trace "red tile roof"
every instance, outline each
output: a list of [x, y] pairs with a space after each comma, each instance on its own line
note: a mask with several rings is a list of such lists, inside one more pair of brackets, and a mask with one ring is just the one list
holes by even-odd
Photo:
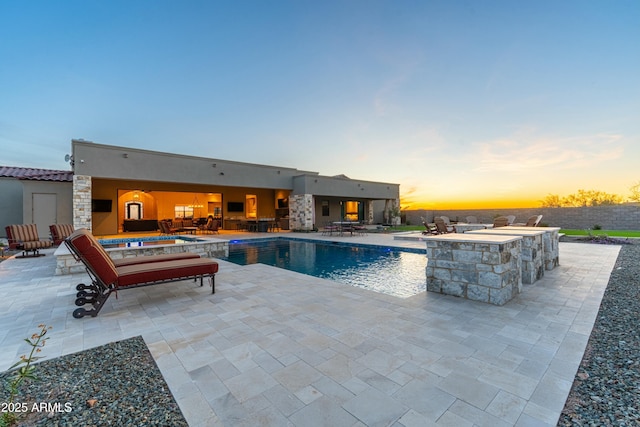
[[28, 168], [20, 167], [0, 166], [0, 177], [5, 177], [28, 180], [54, 181], [63, 182], [73, 182], [73, 171], [69, 171], [44, 169]]

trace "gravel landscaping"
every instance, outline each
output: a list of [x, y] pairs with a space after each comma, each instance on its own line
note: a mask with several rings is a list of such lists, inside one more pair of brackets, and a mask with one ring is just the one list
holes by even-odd
[[569, 396], [559, 420], [558, 426], [640, 426], [640, 335], [638, 329], [640, 317], [640, 244], [622, 245], [620, 253], [606, 289], [595, 324]]
[[[181, 426], [187, 426], [185, 419], [141, 336], [136, 337], [38, 363], [35, 374], [40, 380], [24, 382], [14, 403], [26, 404], [28, 411], [19, 418], [18, 426]], [[10, 381], [11, 373], [5, 372], [0, 374], [0, 382], [4, 385]], [[2, 391], [0, 402], [7, 402], [7, 392]]]

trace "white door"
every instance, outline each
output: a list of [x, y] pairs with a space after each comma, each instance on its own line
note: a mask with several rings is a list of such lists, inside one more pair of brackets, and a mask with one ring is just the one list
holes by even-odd
[[50, 236], [49, 226], [57, 223], [57, 195], [48, 193], [32, 193], [32, 223], [36, 224], [40, 239], [46, 239]]

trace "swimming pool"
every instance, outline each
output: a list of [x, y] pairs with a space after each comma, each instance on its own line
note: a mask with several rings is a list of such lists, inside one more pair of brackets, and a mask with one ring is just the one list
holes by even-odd
[[229, 254], [228, 261], [241, 265], [261, 263], [298, 272], [400, 297], [409, 297], [426, 290], [426, 277], [425, 270], [427, 261], [425, 251], [376, 246], [334, 243], [305, 240], [277, 238], [254, 241], [231, 241], [229, 245]]

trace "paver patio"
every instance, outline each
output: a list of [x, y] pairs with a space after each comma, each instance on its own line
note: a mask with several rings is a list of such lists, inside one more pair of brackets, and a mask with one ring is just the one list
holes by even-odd
[[[6, 370], [25, 350], [24, 338], [30, 336], [40, 322], [54, 326], [43, 355], [52, 358], [142, 334], [190, 426], [253, 426], [257, 425], [334, 426], [556, 425], [581, 359], [620, 247], [615, 246], [560, 243], [560, 266], [532, 285], [525, 285], [522, 293], [502, 307], [427, 292], [403, 299], [263, 265], [238, 266], [221, 260], [215, 295], [189, 281], [122, 291], [117, 299], [111, 297], [97, 318], [73, 319], [75, 284], [89, 280], [85, 274], [54, 276], [55, 258], [50, 250], [45, 258], [11, 259], [0, 264], [0, 370]], [[425, 247], [423, 242], [394, 241], [390, 235], [371, 235], [365, 237], [317, 238], [399, 246]]]

